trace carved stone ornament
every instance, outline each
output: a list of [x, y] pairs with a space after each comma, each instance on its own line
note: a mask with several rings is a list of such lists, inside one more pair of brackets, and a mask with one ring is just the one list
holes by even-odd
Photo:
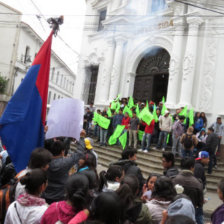
[[192, 73], [194, 68], [194, 58], [193, 54], [187, 54], [184, 59], [183, 66], [183, 79], [185, 82]]
[[118, 69], [115, 67], [117, 66], [113, 66], [111, 76], [111, 87], [113, 85], [115, 81], [118, 77], [118, 71], [117, 73]]
[[216, 72], [216, 62], [217, 50], [218, 42], [217, 38], [208, 37], [206, 49], [207, 49], [204, 63], [204, 67], [202, 83], [201, 90], [199, 105], [199, 109], [202, 111], [209, 112], [210, 108], [211, 109], [213, 93], [214, 89], [214, 82], [215, 78], [214, 76]]
[[86, 57], [84, 61], [85, 61], [85, 66], [93, 66], [91, 65], [95, 66], [99, 65], [103, 60], [104, 62], [105, 56], [103, 52], [99, 53], [97, 48], [94, 48], [93, 52], [88, 56]]
[[144, 75], [158, 73], [168, 73], [169, 66], [170, 60], [170, 56], [168, 52], [164, 49], [158, 48], [153, 48], [148, 52], [140, 62], [137, 69], [137, 75]]
[[169, 80], [171, 81], [177, 77], [179, 69], [179, 64], [175, 58], [176, 57], [173, 57], [170, 62], [169, 75]]

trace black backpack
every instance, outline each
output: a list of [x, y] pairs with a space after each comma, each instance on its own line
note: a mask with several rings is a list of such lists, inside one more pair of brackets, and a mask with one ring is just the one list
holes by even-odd
[[194, 143], [193, 142], [192, 133], [191, 135], [187, 134], [186, 133], [183, 144], [185, 149], [191, 149]]

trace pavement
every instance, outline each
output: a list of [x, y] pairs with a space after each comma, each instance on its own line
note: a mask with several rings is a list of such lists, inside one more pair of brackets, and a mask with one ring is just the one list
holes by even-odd
[[208, 212], [211, 214], [216, 208], [222, 204], [222, 202], [219, 198], [217, 193], [213, 192], [215, 193], [211, 192], [207, 192], [205, 196], [205, 200], [207, 197], [208, 201], [208, 202], [204, 204], [204, 208], [203, 206], [205, 213], [209, 213]]

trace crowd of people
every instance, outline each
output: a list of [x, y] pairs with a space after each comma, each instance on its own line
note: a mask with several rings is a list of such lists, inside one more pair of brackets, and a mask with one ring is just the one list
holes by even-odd
[[[124, 111], [124, 109], [128, 104], [128, 99], [123, 99], [120, 103], [119, 111], [111, 110], [111, 114], [108, 115], [108, 109], [106, 108], [102, 111], [99, 109], [95, 112], [110, 120], [110, 124], [107, 130], [93, 121], [94, 113], [93, 103], [87, 108], [84, 117], [84, 128], [88, 136], [95, 136], [100, 146], [107, 146], [109, 138], [115, 132], [117, 125], [124, 125], [125, 127], [123, 132], [128, 132], [128, 140], [127, 147], [136, 149], [139, 147], [138, 151], [148, 152], [152, 149], [160, 149], [163, 151], [167, 150], [167, 144], [171, 147], [174, 155], [183, 158], [187, 156], [196, 158], [200, 151], [208, 151], [210, 156], [210, 161], [208, 169], [208, 174], [212, 173], [213, 168], [217, 169], [217, 162], [216, 155], [219, 154], [221, 141], [224, 134], [224, 126], [221, 117], [217, 117], [217, 120], [212, 125], [208, 126], [207, 118], [204, 112], [195, 112], [193, 124], [190, 125], [190, 118], [186, 115], [184, 116], [182, 112], [185, 108], [180, 108], [176, 109], [176, 113], [171, 115], [169, 110], [166, 109], [162, 115], [163, 104], [161, 101], [157, 107], [154, 102], [150, 102], [149, 104], [138, 101], [136, 106], [131, 108], [132, 114], [131, 118], [129, 113]], [[154, 118], [149, 125], [137, 116], [137, 107], [139, 108], [140, 112], [146, 107], [152, 112], [156, 109], [156, 116], [159, 118], [157, 122]], [[119, 141], [117, 143], [119, 146]]]
[[[200, 152], [197, 159], [190, 157], [182, 158], [180, 170], [175, 165], [175, 155], [171, 152], [163, 152], [161, 164], [164, 169], [163, 175], [155, 173], [150, 174], [146, 180], [143, 177], [141, 170], [137, 165], [137, 150], [133, 149], [125, 149], [121, 154], [121, 158], [117, 161], [112, 162], [107, 170], [97, 173], [97, 156], [91, 143], [91, 139], [87, 138], [84, 129], [80, 134], [80, 139], [76, 144], [76, 149], [65, 151], [65, 139], [61, 138], [53, 139], [46, 141], [45, 148], [38, 148], [33, 151], [30, 157], [28, 167], [17, 174], [13, 169], [13, 165], [8, 156], [2, 168], [1, 174], [0, 209], [0, 222], [5, 224], [24, 223], [34, 224], [38, 223], [45, 224], [65, 223], [74, 224], [171, 224], [199, 224], [204, 223], [203, 218], [204, 191], [206, 188], [206, 180], [204, 166], [209, 163], [209, 153], [205, 151]], [[213, 212], [211, 219], [211, 223], [216, 224], [221, 224], [224, 220], [224, 203]], [[218, 194], [220, 199], [224, 202], [224, 179], [222, 179], [218, 185]], [[3, 177], [7, 175], [7, 180]]]
[[[0, 223], [11, 224], [17, 223], [42, 224], [153, 224], [204, 224], [203, 208], [205, 201], [206, 184], [205, 166], [207, 166], [210, 174], [216, 161], [216, 150], [219, 146], [223, 131], [223, 127], [220, 117], [206, 132], [207, 120], [204, 113], [196, 113], [193, 127], [189, 125], [189, 119], [180, 114], [181, 109], [172, 117], [167, 109], [161, 116], [161, 104], [156, 109], [159, 121], [152, 120], [149, 125], [138, 118], [135, 110], [132, 111], [133, 116], [130, 118], [128, 113], [123, 114], [124, 103], [117, 114], [113, 111], [110, 117], [106, 111], [96, 111], [111, 120], [109, 129], [103, 129], [96, 124], [92, 127], [93, 111], [93, 106], [87, 109], [84, 119], [84, 128], [81, 132], [79, 141], [74, 141], [75, 148], [70, 148], [70, 138], [57, 138], [46, 140], [44, 148], [37, 148], [31, 153], [29, 163], [26, 169], [16, 173], [12, 162], [6, 150], [0, 144], [0, 187]], [[98, 172], [98, 156], [94, 150], [93, 140], [87, 136], [95, 135], [101, 145], [106, 145], [109, 138], [113, 133], [118, 124], [125, 125], [124, 132], [129, 132], [129, 139], [127, 147], [122, 151], [120, 160], [108, 164], [108, 169]], [[155, 173], [150, 174], [146, 180], [143, 176], [141, 170], [136, 163], [138, 151], [148, 152], [152, 148], [151, 141], [158, 149], [162, 148], [162, 157], [161, 166], [164, 170], [163, 174]], [[224, 203], [213, 211], [210, 223], [217, 224], [224, 222]], [[217, 190], [220, 200], [224, 202], [224, 178], [217, 185]], [[137, 150], [139, 141], [139, 130], [144, 131], [141, 141], [141, 149]], [[175, 167], [175, 160], [177, 155], [181, 156], [180, 168]], [[140, 110], [145, 108], [145, 104], [139, 102]], [[167, 143], [172, 145], [172, 150], [167, 150]], [[153, 110], [154, 105], [150, 104], [148, 109]]]

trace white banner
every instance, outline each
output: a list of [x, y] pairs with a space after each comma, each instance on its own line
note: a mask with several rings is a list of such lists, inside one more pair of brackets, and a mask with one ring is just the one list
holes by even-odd
[[84, 106], [84, 102], [80, 100], [76, 99], [68, 98], [64, 98], [62, 99], [56, 100], [52, 102], [48, 116], [47, 122], [48, 128], [48, 130], [46, 134], [46, 139], [48, 139], [56, 137], [70, 137], [75, 138], [79, 140], [81, 131], [83, 126]]

